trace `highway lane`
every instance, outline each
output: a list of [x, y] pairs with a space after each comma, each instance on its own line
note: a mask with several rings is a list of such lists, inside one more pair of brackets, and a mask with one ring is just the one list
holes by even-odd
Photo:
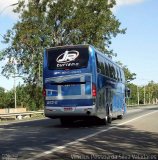
[[[74, 125], [65, 127], [61, 126], [59, 120], [44, 119], [35, 121], [16, 123], [6, 124], [0, 125], [0, 157], [10, 156], [11, 157], [18, 157], [18, 159], [29, 159], [27, 158], [36, 159], [77, 159], [94, 159], [99, 158], [96, 156], [104, 156], [108, 154], [118, 155], [123, 154], [129, 156], [137, 156], [138, 153], [142, 155], [152, 153], [154, 159], [155, 154], [158, 154], [158, 123], [157, 119], [158, 115], [158, 106], [150, 106], [148, 107], [141, 107], [134, 109], [129, 109], [126, 117], [122, 120], [114, 120], [111, 125], [106, 126], [100, 125], [91, 124], [83, 122], [79, 122]], [[104, 159], [107, 157], [99, 157]]]

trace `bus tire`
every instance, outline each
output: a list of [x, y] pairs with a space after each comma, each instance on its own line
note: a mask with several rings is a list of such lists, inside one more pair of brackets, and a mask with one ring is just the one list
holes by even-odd
[[110, 107], [107, 106], [107, 123], [110, 123], [111, 125], [112, 119], [112, 115]]
[[95, 118], [95, 120], [96, 124], [103, 125], [107, 125], [107, 117], [103, 118], [100, 118], [99, 117]]
[[108, 118], [107, 122], [111, 124], [112, 120], [112, 117], [110, 116], [108, 116]]
[[103, 120], [101, 121], [102, 123], [100, 124], [105, 125], [109, 124], [108, 123], [108, 116], [104, 116], [106, 117], [100, 120]]
[[121, 119], [119, 120], [123, 119], [123, 115], [119, 115], [118, 114], [117, 119]]

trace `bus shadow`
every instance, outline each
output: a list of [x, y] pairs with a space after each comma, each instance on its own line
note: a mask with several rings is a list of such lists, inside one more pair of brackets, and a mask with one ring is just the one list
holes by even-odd
[[109, 126], [109, 124], [105, 124], [104, 121], [100, 121], [102, 120], [95, 118], [97, 119], [93, 118], [95, 119], [89, 119], [81, 120], [77, 120], [71, 123], [66, 125], [59, 124], [52, 126], [55, 128], [65, 128], [66, 127], [71, 129], [72, 128], [85, 128], [83, 127], [89, 128], [98, 127], [105, 126]]

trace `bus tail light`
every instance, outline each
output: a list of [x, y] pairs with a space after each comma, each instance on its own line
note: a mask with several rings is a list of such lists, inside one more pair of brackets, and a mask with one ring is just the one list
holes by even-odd
[[93, 82], [92, 84], [92, 96], [95, 97], [96, 97], [96, 86]]
[[46, 90], [47, 89], [43, 88], [43, 95], [45, 98], [46, 94]]

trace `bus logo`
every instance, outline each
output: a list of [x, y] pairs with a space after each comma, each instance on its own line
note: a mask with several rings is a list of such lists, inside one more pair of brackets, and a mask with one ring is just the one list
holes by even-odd
[[67, 63], [73, 61], [79, 56], [79, 52], [74, 50], [70, 50], [72, 51], [66, 51], [58, 56], [56, 60], [58, 63]]

